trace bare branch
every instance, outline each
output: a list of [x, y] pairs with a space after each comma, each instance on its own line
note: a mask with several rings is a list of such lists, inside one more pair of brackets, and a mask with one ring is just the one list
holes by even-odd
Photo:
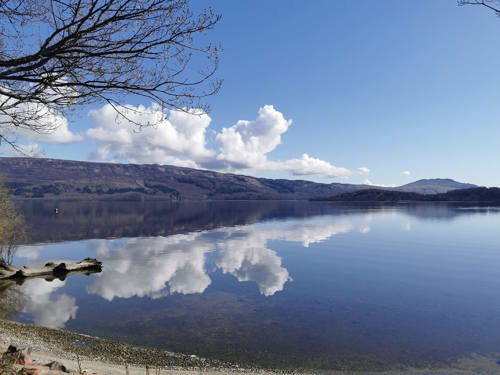
[[[499, 16], [500, 16], [500, 1], [496, 0], [459, 0], [458, 3], [459, 6], [468, 5], [478, 5], [483, 6], [493, 11]], [[496, 6], [492, 5], [490, 4], [496, 4]]]
[[0, 139], [6, 140], [5, 124], [15, 127], [24, 127], [38, 131], [47, 131], [47, 124], [43, 120], [48, 113], [63, 113], [73, 106], [99, 102], [113, 103], [116, 108], [123, 104], [119, 101], [130, 95], [146, 98], [166, 109], [200, 108], [209, 111], [202, 99], [219, 91], [221, 83], [214, 75], [218, 66], [219, 46], [199, 44], [198, 38], [216, 25], [220, 17], [209, 8], [196, 16], [189, 8], [187, 0], [0, 0]]

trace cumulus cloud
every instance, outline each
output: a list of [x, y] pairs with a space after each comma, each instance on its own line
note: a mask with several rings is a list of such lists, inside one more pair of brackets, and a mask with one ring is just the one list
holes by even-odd
[[[79, 142], [85, 138], [82, 135], [74, 133], [69, 129], [68, 120], [59, 112], [45, 105], [38, 103], [22, 103], [4, 111], [0, 115], [0, 122], [2, 130], [2, 136], [10, 142], [16, 145], [16, 149], [5, 143], [0, 145], [0, 154], [4, 156], [23, 156], [28, 155], [34, 157], [45, 157], [45, 152], [39, 143], [46, 143], [63, 144]], [[3, 107], [7, 107], [12, 100], [0, 94], [0, 101]]]
[[[112, 106], [106, 105], [89, 113], [96, 124], [85, 133], [96, 142], [96, 149], [90, 157], [99, 160], [110, 160], [143, 163], [174, 164], [178, 166], [213, 169], [234, 172], [257, 171], [287, 171], [294, 175], [315, 175], [327, 177], [347, 177], [353, 173], [345, 168], [337, 167], [326, 161], [304, 154], [300, 157], [284, 161], [273, 161], [268, 159], [268, 154], [281, 144], [283, 135], [293, 123], [271, 105], [267, 105], [259, 109], [257, 118], [253, 121], [241, 120], [215, 134], [215, 138], [212, 147], [207, 146], [207, 131], [212, 119], [204, 113], [193, 114], [180, 111], [163, 112], [158, 106], [153, 105], [147, 108], [143, 106], [124, 106], [118, 108], [118, 114]], [[144, 125], [139, 131], [137, 125]]]
[[410, 174], [410, 171], [406, 170], [407, 171], [403, 171], [399, 174], [406, 176], [410, 176], [411, 172]]
[[12, 134], [18, 136], [31, 142], [58, 143], [61, 144], [79, 142], [83, 140], [83, 135], [73, 133], [69, 128], [67, 119], [61, 115], [54, 114], [44, 119], [44, 122], [50, 122], [54, 129], [46, 132], [37, 132], [24, 128], [18, 128], [11, 131]]
[[238, 168], [265, 168], [267, 161], [266, 154], [274, 150], [281, 142], [281, 135], [287, 131], [292, 122], [291, 120], [285, 120], [284, 116], [271, 105], [267, 105], [259, 109], [258, 116], [255, 121], [247, 121], [241, 120], [231, 127], [222, 129], [222, 132], [216, 136], [216, 142], [219, 147], [219, 153], [216, 160], [221, 160], [233, 167]]
[[[29, 103], [25, 103], [9, 111], [5, 114], [0, 114], [0, 123], [2, 123], [2, 129], [3, 135], [10, 139], [17, 138], [21, 138], [30, 142], [61, 143], [69, 143], [78, 142], [83, 140], [83, 136], [70, 131], [67, 118], [60, 113], [42, 104]], [[22, 116], [24, 126], [15, 126], [11, 117]], [[0, 96], [0, 101], [5, 102], [5, 96]], [[33, 131], [36, 127], [37, 131]]]
[[360, 167], [359, 169], [358, 167], [358, 171], [361, 175], [362, 174], [368, 175], [370, 173], [370, 169], [366, 167]]
[[[156, 104], [149, 107], [139, 106], [129, 106], [119, 107], [119, 113], [109, 104], [97, 110], [90, 111], [89, 115], [94, 119], [96, 126], [87, 130], [87, 136], [95, 140], [97, 148], [91, 158], [103, 160], [123, 160], [136, 163], [158, 163], [197, 168], [215, 157], [214, 151], [206, 148], [206, 130], [211, 120], [207, 114], [191, 114], [181, 111], [169, 111], [168, 116]], [[143, 126], [140, 130], [137, 125]]]

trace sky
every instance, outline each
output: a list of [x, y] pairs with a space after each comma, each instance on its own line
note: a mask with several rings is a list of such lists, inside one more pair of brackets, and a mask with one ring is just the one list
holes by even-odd
[[[210, 6], [223, 17], [220, 23], [205, 37], [223, 46], [218, 76], [224, 80], [221, 92], [207, 99], [212, 111], [202, 116], [171, 112], [168, 122], [151, 102], [128, 98], [122, 103], [140, 107], [143, 112], [138, 120], [161, 120], [157, 126], [138, 131], [124, 121], [117, 124], [114, 112], [104, 104], [78, 108], [67, 116], [54, 118], [61, 126], [51, 135], [18, 134], [20, 143], [34, 155], [60, 159], [168, 164], [275, 178], [305, 179], [322, 182], [367, 183], [379, 185], [400, 185], [423, 178], [447, 178], [488, 186], [500, 186], [500, 87], [500, 18], [481, 6], [458, 6], [455, 0], [362, 0], [354, 1], [318, 0], [306, 2], [297, 0], [251, 1], [217, 0], [193, 0], [193, 9]], [[0, 152], [6, 157], [14, 153], [3, 146]]]

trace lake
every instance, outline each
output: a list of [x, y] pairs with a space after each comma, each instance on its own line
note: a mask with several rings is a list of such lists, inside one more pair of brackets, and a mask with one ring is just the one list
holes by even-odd
[[48, 260], [79, 260], [92, 256], [103, 262], [102, 274], [73, 275], [64, 280], [29, 280], [22, 285], [0, 291], [3, 301], [15, 300], [9, 314], [9, 319], [124, 341], [128, 343], [265, 366], [335, 369], [386, 369], [404, 366], [444, 366], [474, 354], [496, 357], [500, 349], [500, 209], [492, 207], [463, 207], [441, 204], [386, 206], [351, 206], [320, 202], [165, 202], [81, 203], [32, 201], [21, 205], [29, 229], [26, 243], [17, 250], [15, 264], [41, 264]]

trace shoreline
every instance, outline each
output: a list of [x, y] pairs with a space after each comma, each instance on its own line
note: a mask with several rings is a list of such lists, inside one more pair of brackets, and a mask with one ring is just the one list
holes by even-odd
[[[170, 352], [157, 349], [138, 347], [116, 341], [89, 336], [61, 330], [42, 327], [0, 319], [0, 350], [5, 351], [9, 345], [32, 349], [33, 366], [41, 366], [52, 361], [58, 361], [67, 367], [74, 374], [82, 373], [104, 375], [169, 375], [190, 375], [201, 374], [208, 375], [241, 374], [256, 375], [296, 374], [379, 375], [460, 375], [499, 374], [500, 360], [494, 357], [487, 357], [475, 354], [461, 359], [452, 368], [426, 369], [418, 369], [410, 368], [402, 370], [374, 371], [342, 371], [289, 369], [285, 370], [266, 369], [258, 367], [244, 368], [232, 363], [190, 355]], [[59, 371], [52, 371], [44, 366], [41, 375], [64, 375]]]
[[21, 347], [28, 347], [32, 349], [32, 357], [61, 362], [74, 371], [79, 368], [78, 361], [80, 361], [82, 369], [90, 369], [86, 373], [111, 374], [125, 374], [127, 366], [130, 374], [137, 373], [145, 374], [147, 365], [152, 373], [158, 367], [163, 372], [182, 373], [191, 374], [198, 373], [213, 374], [233, 372], [237, 373], [260, 374], [276, 374], [277, 372], [255, 368], [251, 369], [242, 369], [237, 365], [218, 360], [201, 358], [197, 356], [176, 353], [155, 349], [138, 347], [106, 339], [83, 335], [61, 330], [42, 327], [29, 324], [14, 322], [0, 319], [0, 347], [3, 351], [10, 345]]

